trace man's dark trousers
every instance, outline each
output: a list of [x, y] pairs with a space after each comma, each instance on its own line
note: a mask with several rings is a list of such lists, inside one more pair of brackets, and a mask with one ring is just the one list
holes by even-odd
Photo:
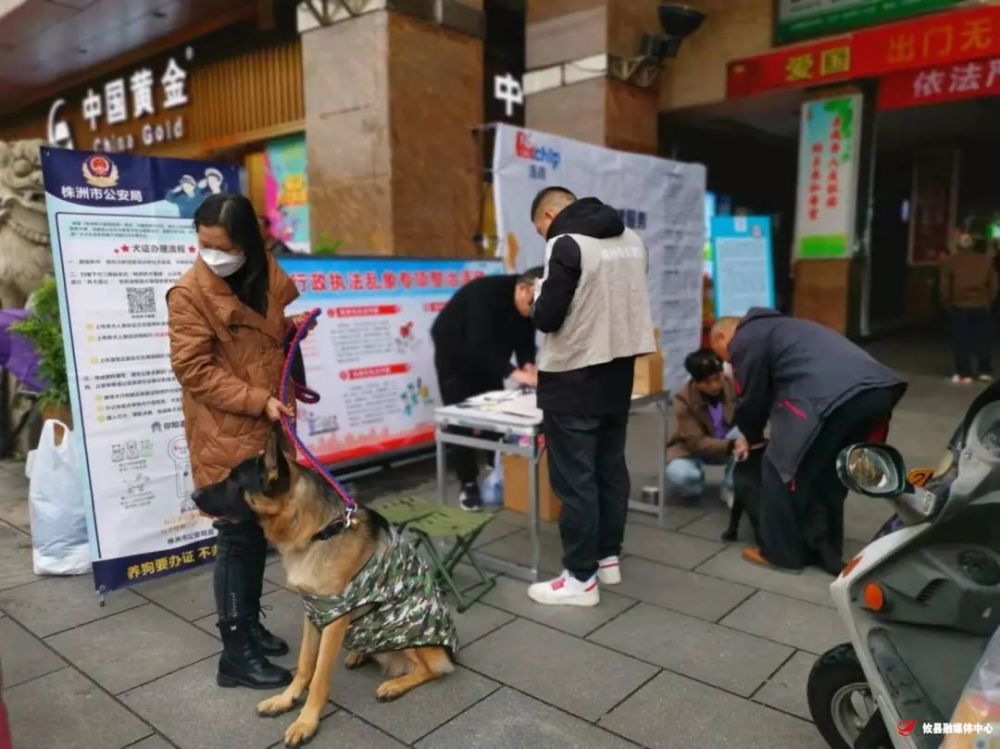
[[967, 378], [973, 375], [972, 360], [974, 355], [978, 366], [976, 374], [985, 375], [992, 374], [993, 323], [989, 308], [952, 308], [951, 313], [956, 373]]
[[[478, 381], [466, 376], [438, 360], [436, 364], [438, 377], [439, 388], [443, 405], [454, 405], [486, 392], [502, 389], [503, 382]], [[451, 453], [453, 466], [457, 477], [463, 486], [477, 483], [479, 472], [479, 451], [473, 448], [453, 446]], [[472, 434], [471, 430], [456, 430], [454, 432]]]
[[630, 490], [630, 479], [625, 458], [628, 412], [619, 415], [592, 417], [565, 415], [546, 411], [543, 424], [551, 485], [561, 502], [560, 531], [564, 554], [562, 565], [579, 580], [587, 580], [595, 574], [600, 559], [620, 554], [624, 534]]
[[763, 460], [763, 490], [760, 518], [761, 552], [770, 563], [797, 570], [810, 563], [817, 563], [833, 574], [839, 573], [843, 555], [843, 506], [848, 492], [837, 475], [837, 458], [841, 451], [852, 444], [869, 440], [882, 427], [886, 427], [899, 394], [891, 388], [878, 388], [861, 392], [838, 407], [824, 420], [819, 432], [799, 465], [794, 482], [785, 484], [769, 460]]

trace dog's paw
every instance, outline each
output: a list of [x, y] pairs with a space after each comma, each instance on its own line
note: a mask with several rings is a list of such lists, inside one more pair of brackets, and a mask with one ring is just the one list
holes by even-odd
[[400, 697], [408, 691], [408, 688], [402, 687], [395, 683], [397, 679], [393, 679], [384, 682], [377, 688], [376, 697], [379, 702], [390, 702]]
[[294, 705], [294, 700], [289, 696], [280, 694], [258, 703], [256, 709], [259, 716], [264, 717], [272, 717], [280, 715], [292, 709]]
[[304, 719], [301, 715], [287, 730], [284, 737], [285, 746], [292, 748], [299, 747], [310, 741], [315, 735], [318, 729], [318, 720]]
[[345, 669], [356, 669], [365, 665], [369, 659], [368, 655], [364, 653], [351, 652], [346, 655], [344, 662]]

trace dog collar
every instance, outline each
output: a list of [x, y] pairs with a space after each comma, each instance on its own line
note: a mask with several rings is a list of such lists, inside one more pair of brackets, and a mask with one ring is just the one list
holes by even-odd
[[330, 539], [351, 527], [353, 523], [350, 512], [347, 517], [335, 519], [329, 523], [322, 529], [312, 536], [311, 541], [320, 541]]

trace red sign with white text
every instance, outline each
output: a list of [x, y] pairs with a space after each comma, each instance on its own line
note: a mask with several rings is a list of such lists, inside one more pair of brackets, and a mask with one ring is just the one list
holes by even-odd
[[889, 110], [996, 95], [1000, 94], [1000, 57], [938, 67], [890, 75], [881, 81], [879, 89], [878, 106], [880, 110]]
[[877, 27], [812, 43], [791, 46], [756, 57], [733, 61], [728, 65], [727, 96], [732, 99], [778, 89], [800, 88], [864, 78], [873, 78], [901, 72], [940, 66], [944, 67], [986, 58], [1000, 57], [1000, 5], [939, 13], [910, 21]]

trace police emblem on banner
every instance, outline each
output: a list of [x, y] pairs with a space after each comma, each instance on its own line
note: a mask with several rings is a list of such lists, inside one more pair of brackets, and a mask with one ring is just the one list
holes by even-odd
[[95, 187], [110, 188], [118, 184], [119, 178], [118, 168], [110, 158], [101, 154], [95, 154], [88, 157], [84, 162], [82, 168], [83, 177], [88, 184]]

